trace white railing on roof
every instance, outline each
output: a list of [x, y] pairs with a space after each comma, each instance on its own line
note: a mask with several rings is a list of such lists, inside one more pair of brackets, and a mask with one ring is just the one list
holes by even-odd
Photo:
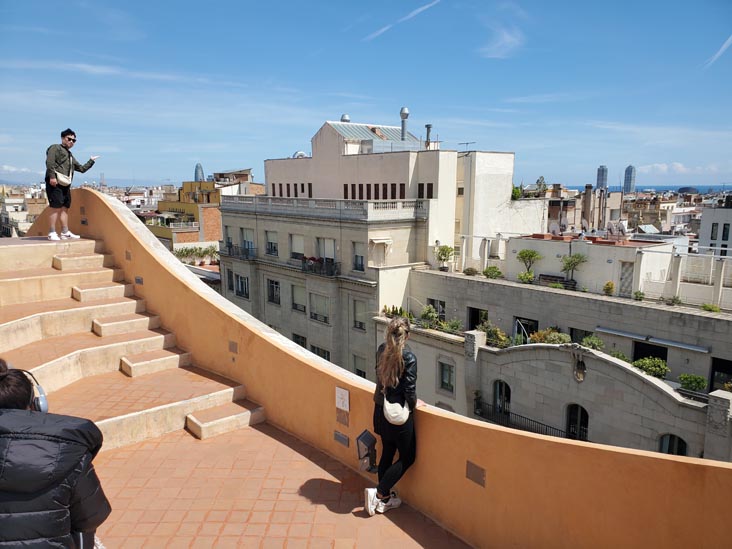
[[199, 228], [199, 222], [173, 222], [175, 223], [170, 223], [169, 227], [174, 229], [179, 228]]
[[247, 213], [349, 220], [368, 221], [377, 221], [423, 219], [427, 217], [429, 212], [429, 201], [420, 199], [372, 201], [360, 200], [293, 198], [241, 196], [221, 196], [221, 210]]

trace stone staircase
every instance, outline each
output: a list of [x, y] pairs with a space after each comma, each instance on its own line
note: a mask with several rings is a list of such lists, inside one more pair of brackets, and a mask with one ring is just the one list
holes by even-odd
[[162, 327], [160, 317], [146, 310], [145, 300], [134, 296], [134, 285], [124, 282], [122, 270], [115, 267], [115, 257], [104, 253], [101, 243], [85, 240], [55, 242], [32, 238], [0, 239], [0, 355], [15, 367], [32, 371], [47, 391], [51, 412], [86, 417], [96, 422], [105, 436], [105, 450], [127, 445], [185, 428], [196, 438], [206, 438], [266, 421], [263, 408], [247, 400], [244, 386], [195, 366], [190, 353], [177, 347], [175, 334]]

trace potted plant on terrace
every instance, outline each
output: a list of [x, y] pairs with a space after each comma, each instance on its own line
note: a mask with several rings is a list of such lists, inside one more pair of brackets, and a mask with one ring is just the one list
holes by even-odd
[[523, 273], [519, 273], [518, 278], [521, 283], [533, 283], [534, 279], [534, 273], [531, 268], [537, 262], [543, 258], [538, 251], [530, 249], [523, 249], [517, 253], [517, 260], [524, 264], [526, 271]]
[[447, 263], [453, 257], [455, 252], [454, 248], [448, 245], [442, 245], [437, 248], [435, 252], [435, 256], [437, 260], [440, 264], [439, 271], [448, 271]]
[[575, 270], [579, 268], [583, 264], [588, 262], [588, 258], [585, 254], [578, 253], [562, 256], [561, 260], [562, 264], [561, 272], [565, 273], [567, 279], [563, 282], [565, 289], [569, 289], [573, 290], [576, 289], [576, 282], [573, 277]]

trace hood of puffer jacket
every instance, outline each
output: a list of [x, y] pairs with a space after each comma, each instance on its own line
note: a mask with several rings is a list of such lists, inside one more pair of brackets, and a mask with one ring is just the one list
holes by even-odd
[[96, 455], [102, 445], [102, 433], [94, 423], [89, 420], [68, 416], [24, 410], [0, 409], [0, 491], [19, 493], [33, 493], [58, 483], [72, 471], [87, 452]]

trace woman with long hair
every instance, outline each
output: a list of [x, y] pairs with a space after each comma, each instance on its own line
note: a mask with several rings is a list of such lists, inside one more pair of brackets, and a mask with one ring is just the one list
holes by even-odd
[[[413, 413], [419, 402], [416, 393], [417, 367], [417, 358], [406, 345], [409, 334], [409, 321], [403, 317], [394, 317], [386, 329], [385, 342], [379, 346], [376, 357], [376, 370], [377, 384], [373, 399], [375, 404], [373, 419], [375, 432], [382, 437], [382, 453], [378, 467], [378, 476], [379, 482], [376, 488], [365, 488], [365, 508], [372, 517], [375, 512], [383, 513], [390, 509], [399, 507], [401, 501], [392, 489], [416, 459], [416, 442]], [[409, 408], [409, 418], [401, 425], [392, 424], [386, 419], [383, 408], [385, 399], [390, 403], [406, 404]], [[398, 451], [398, 460], [394, 463], [394, 457]]]

